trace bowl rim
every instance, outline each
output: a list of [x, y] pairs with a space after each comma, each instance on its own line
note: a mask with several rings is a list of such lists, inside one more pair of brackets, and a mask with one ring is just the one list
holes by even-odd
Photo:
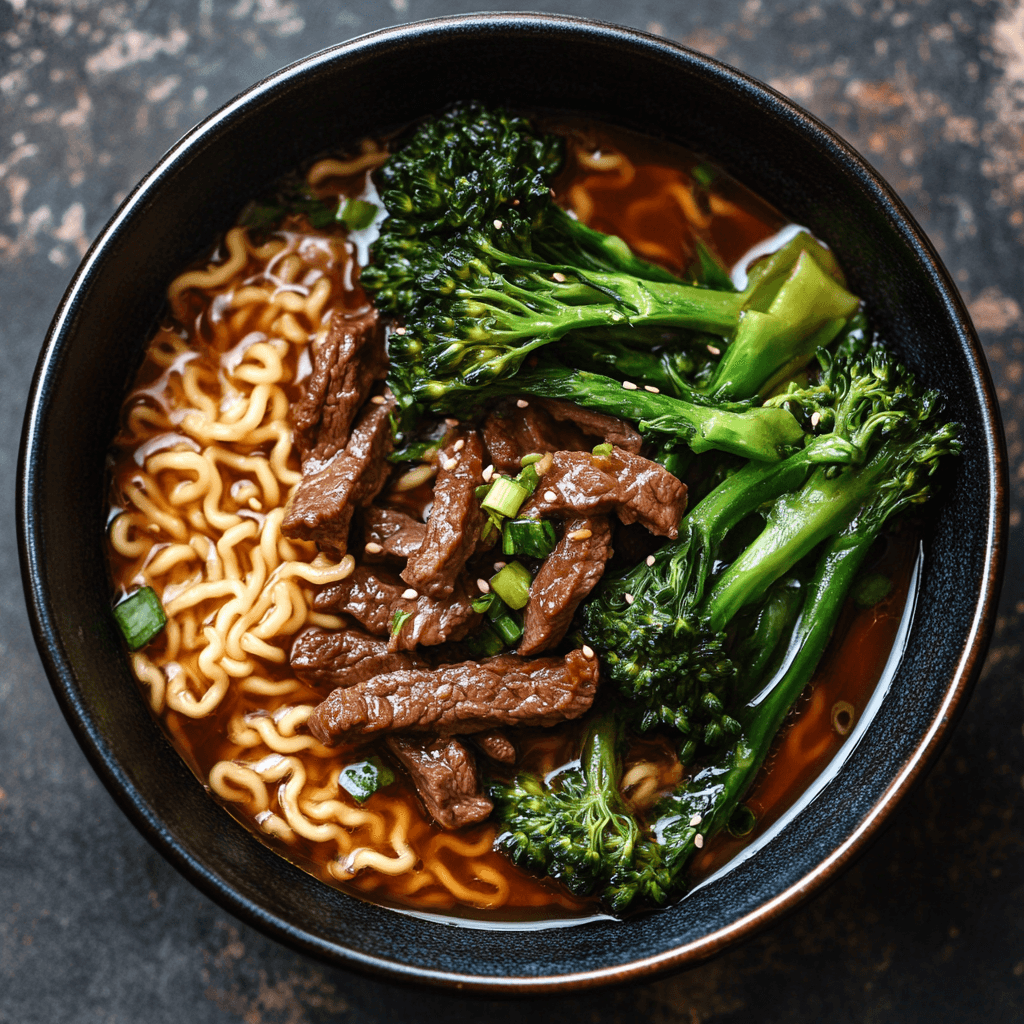
[[[16, 516], [20, 566], [31, 628], [48, 678], [64, 716], [93, 768], [122, 810], [146, 839], [198, 889], [232, 914], [288, 946], [331, 963], [403, 982], [418, 982], [466, 992], [519, 995], [578, 990], [604, 984], [649, 980], [652, 976], [702, 962], [796, 908], [862, 854], [881, 831], [888, 817], [942, 750], [980, 672], [994, 626], [1006, 555], [1008, 488], [1007, 458], [998, 404], [984, 354], [959, 292], [916, 220], [880, 175], [838, 134], [770, 86], [689, 47], [632, 28], [574, 16], [526, 12], [450, 15], [372, 31], [301, 58], [247, 88], [185, 133], [131, 191], [91, 245], [66, 290], [47, 333], [32, 380], [26, 408], [17, 469]], [[845, 841], [796, 882], [751, 912], [697, 940], [626, 963], [568, 974], [501, 976], [464, 974], [402, 963], [336, 944], [288, 923], [241, 895], [183, 848], [150, 809], [123, 772], [70, 682], [75, 673], [62, 648], [48, 594], [40, 584], [42, 552], [36, 459], [58, 369], [74, 335], [73, 320], [79, 302], [119, 234], [188, 154], [242, 115], [247, 107], [315, 70], [377, 49], [467, 30], [552, 31], [625, 46], [647, 57], [679, 62], [786, 115], [833, 157], [887, 213], [902, 240], [910, 247], [938, 296], [965, 352], [986, 444], [985, 458], [992, 487], [986, 512], [984, 570], [966, 641], [943, 698], [928, 727], [894, 779]]]

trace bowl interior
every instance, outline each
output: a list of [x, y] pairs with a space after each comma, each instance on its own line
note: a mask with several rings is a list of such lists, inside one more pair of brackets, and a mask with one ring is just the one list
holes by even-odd
[[[342, 964], [468, 987], [530, 989], [622, 978], [703, 958], [795, 902], [860, 848], [942, 739], [953, 705], [968, 690], [984, 653], [1001, 563], [1001, 436], [987, 371], [955, 290], [902, 207], [859, 159], [814, 121], [766, 89], [709, 59], [636, 33], [558, 17], [501, 16], [453, 19], [379, 33], [309, 58], [252, 89], [187, 136], [134, 192], [87, 258], [54, 322], [30, 399], [19, 479], [23, 565], [37, 639], [59, 700], [94, 765], [132, 819], [184, 873], [233, 912], [291, 944]], [[965, 449], [939, 503], [920, 575], [917, 605], [904, 656], [859, 740], [803, 810], [757, 851], [671, 908], [629, 920], [544, 930], [459, 928], [365, 903], [322, 885], [271, 852], [210, 799], [147, 712], [112, 626], [104, 552], [105, 458], [120, 404], [155, 322], [167, 282], [233, 220], [243, 203], [288, 169], [325, 148], [390, 129], [465, 97], [532, 110], [569, 111], [662, 137], [705, 154], [832, 246], [876, 323], [925, 382], [946, 392], [952, 415], [965, 425]]]

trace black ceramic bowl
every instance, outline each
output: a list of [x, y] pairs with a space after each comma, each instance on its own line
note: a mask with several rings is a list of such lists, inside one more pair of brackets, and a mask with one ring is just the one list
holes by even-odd
[[[132, 193], [89, 252], [55, 317], [32, 384], [21, 452], [18, 504], [22, 570], [37, 643], [62, 709], [91, 762], [131, 820], [187, 878], [230, 911], [276, 938], [342, 966], [469, 989], [525, 992], [639, 978], [706, 958], [786, 911], [830, 879], [866, 845], [941, 745], [981, 666], [994, 616], [1004, 553], [1005, 457], [995, 398], [982, 354], [955, 287], [906, 209], [864, 161], [825, 127], [775, 92], [702, 55], [636, 32], [562, 17], [512, 15], [453, 18], [379, 32], [309, 57], [255, 86], [186, 135]], [[285, 171], [328, 147], [393, 128], [466, 97], [533, 110], [572, 111], [677, 142], [708, 156], [832, 246], [876, 323], [925, 382], [946, 392], [953, 416], [965, 425], [965, 449], [935, 510], [905, 651], [843, 757], [785, 821], [748, 856], [670, 909], [628, 920], [542, 930], [481, 930], [391, 911], [328, 888], [280, 858], [216, 805], [166, 740], [140, 696], [110, 616], [104, 552], [104, 462], [120, 404], [160, 311], [167, 282], [234, 219], [242, 205]]]

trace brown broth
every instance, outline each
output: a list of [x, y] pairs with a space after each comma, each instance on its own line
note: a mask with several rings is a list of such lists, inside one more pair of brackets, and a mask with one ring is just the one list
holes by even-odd
[[[625, 133], [575, 123], [561, 126], [571, 139], [568, 164], [558, 183], [558, 198], [594, 227], [623, 237], [635, 251], [680, 274], [691, 265], [699, 236], [730, 266], [756, 243], [776, 233], [785, 222], [776, 211], [737, 183], [719, 175], [709, 193], [695, 186], [693, 171], [699, 161], [684, 151]], [[845, 739], [832, 727], [831, 712], [836, 701], [845, 700], [861, 713], [874, 689], [892, 645], [905, 602], [915, 547], [909, 539], [894, 538], [878, 566], [897, 582], [892, 594], [873, 610], [846, 610], [826, 658], [800, 706], [791, 716], [746, 802], [759, 817], [755, 832], [742, 840], [723, 835], [710, 842], [694, 864], [694, 877], [705, 876], [721, 866], [783, 814], [836, 754]], [[269, 329], [245, 309], [232, 312], [225, 303], [194, 290], [185, 291], [142, 367], [124, 406], [124, 428], [115, 445], [111, 482], [113, 513], [126, 507], [125, 488], [138, 478], [147, 455], [189, 440], [173, 430], [146, 436], [141, 445], [130, 427], [130, 413], [141, 406], [163, 413], [173, 426], [190, 402], [182, 390], [181, 366], [192, 363], [213, 390], [246, 334]], [[330, 845], [299, 838], [290, 844], [261, 832], [243, 803], [229, 803], [229, 812], [287, 859], [331, 885], [392, 906], [470, 918], [520, 921], [586, 917], [598, 911], [594, 901], [572, 899], [558, 884], [523, 873], [491, 849], [476, 855], [474, 862], [501, 874], [508, 884], [508, 897], [497, 911], [458, 898], [436, 884], [411, 892], [406, 881], [369, 868], [345, 883], [327, 873]], [[244, 757], [250, 749], [230, 739], [230, 723], [244, 715], [272, 715], [280, 706], [317, 702], [326, 694], [308, 686], [285, 697], [255, 697], [232, 689], [214, 713], [195, 719], [168, 708], [160, 718], [178, 751], [205, 785], [215, 764]], [[356, 312], [366, 306], [353, 253], [340, 234], [313, 230], [298, 218], [285, 224], [286, 232], [308, 236], [322, 249], [321, 272], [330, 282], [332, 307]], [[411, 816], [409, 844], [454, 878], [466, 870], [456, 853], [443, 847], [444, 833], [429, 820], [405, 776], [366, 804], [402, 808]], [[553, 730], [521, 730], [514, 737], [519, 753], [518, 769], [545, 775], [562, 769], [578, 755], [583, 724], [570, 723]], [[643, 763], [657, 764], [659, 787], [678, 784], [682, 771], [667, 739], [636, 739], [626, 757], [626, 768]], [[252, 507], [245, 475], [224, 467], [226, 510], [257, 520], [270, 510]], [[109, 548], [115, 593], [122, 596], [140, 583], [143, 564], [168, 545], [162, 544], [143, 558], [126, 558]], [[357, 751], [341, 749], [335, 757], [304, 757], [310, 783], [323, 786], [332, 770], [378, 749], [372, 744]], [[581, 154], [595, 149], [625, 154], [633, 170], [595, 170]], [[389, 498], [419, 518], [431, 497], [429, 484]], [[319, 191], [358, 195], [368, 186], [367, 175], [328, 181]], [[469, 846], [488, 847], [495, 827], [485, 823], [458, 833]], [[159, 347], [173, 335], [187, 340], [190, 349], [169, 367]], [[260, 673], [273, 682], [291, 678], [288, 665], [260, 662]], [[189, 584], [189, 571], [185, 565], [171, 580], [178, 590]], [[164, 633], [149, 648], [156, 655], [168, 641]], [[253, 258], [244, 273], [259, 274], [259, 261]], [[302, 359], [301, 352], [293, 348], [288, 359]], [[298, 393], [294, 383], [287, 394], [292, 401]], [[299, 468], [294, 450], [288, 465]], [[239, 501], [230, 498], [237, 484]]]

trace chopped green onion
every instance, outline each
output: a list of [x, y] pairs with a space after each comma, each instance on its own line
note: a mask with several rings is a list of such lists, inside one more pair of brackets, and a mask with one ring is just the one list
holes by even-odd
[[439, 451], [443, 439], [438, 439], [413, 442], [390, 453], [387, 458], [390, 463], [416, 462], [429, 462], [434, 455]]
[[392, 636], [398, 635], [407, 620], [413, 616], [413, 612], [396, 610], [393, 617], [390, 631]]
[[377, 756], [373, 756], [368, 759], [350, 764], [341, 769], [338, 778], [339, 785], [347, 791], [357, 803], [363, 803], [378, 790], [394, 783], [395, 779], [393, 771]]
[[370, 226], [378, 213], [378, 207], [372, 203], [356, 199], [348, 199], [339, 213], [339, 218], [349, 230], [361, 230]]
[[510, 646], [518, 641], [523, 636], [523, 626], [512, 614], [507, 612], [493, 622], [493, 626], [495, 630], [505, 643]]
[[704, 188], [708, 189], [717, 175], [716, 169], [707, 164], [699, 164], [692, 169], [691, 174], [695, 181]]
[[499, 477], [492, 484], [487, 494], [481, 502], [481, 507], [486, 510], [490, 510], [502, 516], [510, 517], [515, 516], [519, 509], [529, 496], [531, 492], [525, 487], [516, 481], [505, 477]]
[[592, 455], [597, 458], [610, 458], [613, 454], [613, 446], [609, 443], [602, 443], [594, 447], [592, 451]]
[[748, 805], [741, 804], [734, 811], [727, 824], [727, 830], [733, 837], [740, 837], [748, 835], [755, 827], [757, 823], [756, 815]]
[[521, 466], [524, 467], [534, 464], [542, 460], [544, 457], [544, 453], [532, 453], [525, 456], [521, 460]]
[[553, 524], [547, 520], [524, 518], [504, 521], [503, 529], [502, 550], [505, 555], [521, 555], [541, 559], [546, 558], [554, 549], [558, 541]]
[[493, 593], [488, 593], [475, 598], [471, 603], [472, 610], [477, 613], [483, 613], [488, 612], [491, 608], [493, 603], [500, 601]]
[[488, 484], [481, 484], [475, 488], [475, 496], [478, 501], [482, 501], [489, 491], [492, 485]]
[[540, 476], [532, 464], [528, 464], [522, 470], [515, 479], [518, 484], [525, 489], [528, 495], [532, 495], [536, 489], [540, 480]]
[[532, 582], [532, 574], [520, 563], [515, 561], [508, 564], [492, 577], [489, 582], [492, 590], [511, 608], [516, 610], [524, 608], [529, 600], [529, 589]]
[[164, 628], [167, 620], [160, 599], [151, 587], [142, 587], [116, 606], [113, 610], [113, 614], [130, 649], [137, 650], [149, 643]]
[[501, 652], [505, 646], [503, 640], [488, 623], [484, 623], [479, 631], [466, 641], [466, 647], [475, 658], [491, 657]]

